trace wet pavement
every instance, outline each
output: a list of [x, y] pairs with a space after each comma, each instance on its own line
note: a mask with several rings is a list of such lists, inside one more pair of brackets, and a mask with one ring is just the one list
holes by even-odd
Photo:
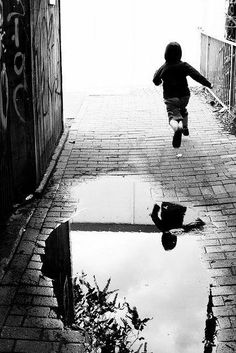
[[[213, 352], [226, 353], [235, 351], [236, 277], [236, 222], [235, 218], [236, 192], [236, 148], [235, 137], [223, 129], [208, 105], [193, 95], [189, 104], [190, 120], [190, 137], [183, 137], [182, 147], [176, 151], [171, 145], [172, 135], [167, 123], [166, 113], [160, 94], [154, 89], [133, 91], [129, 94], [86, 97], [78, 115], [70, 123], [69, 134], [53, 175], [41, 199], [36, 202], [35, 210], [27, 225], [11, 262], [3, 270], [0, 292], [0, 321], [1, 327], [0, 352], [83, 352], [83, 332], [69, 329], [73, 308], [71, 296], [70, 270], [76, 272], [83, 269], [99, 276], [104, 272], [104, 281], [111, 275], [113, 287], [119, 287], [123, 297], [131, 293], [130, 300], [141, 310], [149, 310], [148, 315], [157, 317], [146, 324], [160, 334], [147, 339], [150, 343], [158, 337], [159, 353], [170, 351], [178, 353], [183, 352], [207, 351], [203, 341], [210, 283], [212, 292], [213, 315], [218, 319], [217, 347], [212, 347]], [[157, 229], [150, 216], [155, 203], [161, 208], [164, 202], [180, 205], [191, 212], [190, 223], [198, 217], [206, 223], [203, 227], [186, 232], [182, 226], [173, 230], [177, 239], [177, 245], [170, 251], [165, 251], [161, 242], [163, 229]], [[66, 241], [60, 248], [61, 233], [58, 228], [52, 233], [53, 229], [73, 217], [71, 242], [72, 260], [66, 262], [69, 253]], [[44, 255], [50, 259], [51, 269], [43, 267]], [[51, 242], [57, 251], [48, 252]], [[52, 272], [57, 266], [61, 271]], [[170, 341], [163, 340], [167, 335]]]

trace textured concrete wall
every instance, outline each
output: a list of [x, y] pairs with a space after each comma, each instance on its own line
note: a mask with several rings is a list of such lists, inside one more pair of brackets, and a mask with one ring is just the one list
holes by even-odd
[[34, 1], [20, 0], [0, 0], [0, 153], [0, 183], [1, 187], [0, 206], [0, 214], [5, 213], [5, 210], [9, 210], [13, 202], [21, 202], [26, 194], [33, 192], [45, 172], [63, 129], [62, 116], [61, 60], [60, 43], [60, 4], [58, 0], [51, 6], [47, 0]]
[[31, 31], [32, 53], [33, 83], [34, 112], [35, 122], [36, 163], [37, 171], [37, 181], [39, 181], [43, 174], [63, 128], [62, 113], [62, 90], [61, 67], [60, 21], [60, 5], [59, 0], [55, 1], [55, 5], [50, 5], [48, 0], [30, 1], [31, 11]]

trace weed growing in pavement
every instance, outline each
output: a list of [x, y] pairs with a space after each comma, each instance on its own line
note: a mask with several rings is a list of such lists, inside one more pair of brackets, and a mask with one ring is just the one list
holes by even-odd
[[141, 333], [146, 325], [150, 318], [140, 319], [136, 306], [132, 308], [125, 300], [123, 303], [118, 302], [118, 290], [109, 290], [111, 279], [108, 280], [103, 290], [99, 288], [95, 275], [94, 278], [94, 284], [92, 285], [86, 280], [86, 276], [83, 272], [81, 277], [76, 277], [73, 284], [74, 290], [75, 316], [75, 328], [84, 331], [86, 337], [84, 345], [85, 352], [94, 353], [148, 353], [147, 347], [147, 343]]

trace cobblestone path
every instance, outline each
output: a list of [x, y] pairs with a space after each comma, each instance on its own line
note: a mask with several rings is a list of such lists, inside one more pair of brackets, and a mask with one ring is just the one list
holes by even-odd
[[[159, 92], [151, 89], [138, 91], [122, 95], [96, 95], [86, 97], [79, 114], [71, 122], [68, 138], [65, 144], [53, 175], [28, 224], [16, 251], [2, 278], [0, 289], [0, 352], [82, 352], [81, 343], [82, 337], [76, 332], [65, 329], [62, 322], [56, 315], [57, 302], [53, 294], [52, 281], [41, 275], [41, 255], [44, 251], [45, 241], [52, 230], [56, 225], [71, 216], [75, 209], [78, 196], [73, 192], [75, 185], [102, 175], [134, 175], [153, 186], [157, 200], [169, 200], [195, 207], [207, 220], [205, 231], [199, 239], [202, 257], [211, 278], [214, 308], [214, 313], [219, 319], [217, 353], [230, 353], [236, 350], [236, 178], [236, 140], [234, 136], [225, 131], [216, 118], [211, 108], [198, 97], [193, 94], [189, 106], [189, 121], [190, 137], [183, 137], [182, 146], [177, 152], [172, 146], [172, 134], [168, 125], [165, 109]], [[181, 153], [183, 157], [177, 158], [176, 153]]]

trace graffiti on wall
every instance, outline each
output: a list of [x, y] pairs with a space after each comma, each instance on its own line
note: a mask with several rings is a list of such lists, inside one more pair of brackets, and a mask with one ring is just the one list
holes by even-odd
[[[61, 79], [61, 64], [60, 41], [60, 30], [59, 5], [50, 7], [46, 1], [42, 0], [36, 5], [33, 1], [34, 10], [33, 45], [33, 57], [35, 76], [34, 92], [36, 104], [34, 108], [37, 119], [38, 132], [40, 136], [44, 136], [44, 141], [38, 139], [38, 151], [40, 155], [40, 159], [42, 162], [42, 157], [55, 147], [55, 143], [58, 139], [59, 135], [62, 130], [62, 114], [61, 110], [62, 104]], [[49, 143], [51, 140], [51, 146]], [[45, 150], [47, 146], [47, 151]]]
[[39, 183], [44, 174], [63, 129], [62, 112], [61, 65], [60, 38], [60, 1], [56, 0], [55, 6], [49, 5], [48, 0], [0, 0], [0, 153], [0, 217], [2, 209], [10, 208], [10, 200], [7, 207], [5, 201], [10, 199], [10, 190], [14, 195], [15, 201], [20, 202], [26, 194], [32, 192]]
[[[6, 64], [4, 58], [5, 53], [6, 49], [4, 45], [4, 40], [5, 32], [3, 26], [4, 19], [3, 6], [3, 2], [4, 1], [0, 0], [0, 131], [5, 132], [7, 128], [7, 119], [8, 111], [9, 99], [9, 95], [8, 78], [6, 70]], [[3, 137], [0, 138], [3, 139]]]
[[[0, 54], [2, 58], [1, 85], [1, 94], [0, 96], [3, 101], [1, 112], [1, 122], [3, 127], [6, 128], [7, 122], [7, 115], [9, 104], [14, 107], [14, 112], [10, 112], [14, 114], [21, 123], [25, 123], [24, 111], [22, 108], [22, 98], [27, 91], [27, 86], [25, 70], [25, 60], [26, 56], [25, 49], [26, 42], [25, 27], [25, 6], [22, 0], [14, 0], [6, 6], [3, 12], [3, 1], [0, 0], [0, 6], [2, 30], [1, 36], [2, 40], [2, 44]], [[9, 91], [9, 81], [11, 84], [11, 88]]]
[[20, 78], [20, 82], [16, 84], [16, 85], [13, 89], [13, 94], [12, 96], [14, 109], [17, 116], [21, 122], [25, 123], [25, 120], [18, 104], [20, 100], [21, 94], [20, 90], [27, 91], [27, 87], [25, 71], [25, 53], [23, 53], [20, 44], [21, 39], [20, 32], [20, 19], [25, 17], [25, 8], [23, 2], [20, 0], [16, 0], [13, 8], [13, 11], [8, 14], [7, 21], [10, 25], [12, 23], [14, 28], [13, 33], [11, 39], [14, 45], [14, 51], [13, 66], [15, 75]]

